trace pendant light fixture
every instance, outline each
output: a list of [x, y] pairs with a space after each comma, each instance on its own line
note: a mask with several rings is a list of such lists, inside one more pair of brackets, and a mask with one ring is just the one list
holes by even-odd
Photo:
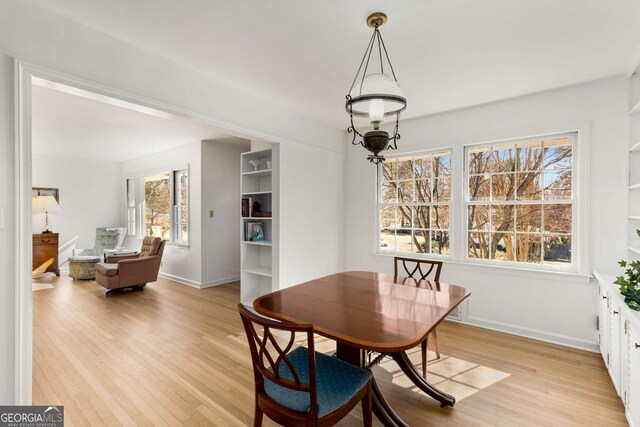
[[[377, 12], [370, 15], [367, 19], [367, 25], [373, 29], [373, 34], [366, 49], [362, 60], [352, 84], [346, 97], [346, 110], [350, 117], [350, 125], [347, 129], [348, 133], [353, 133], [352, 145], [361, 145], [372, 153], [366, 158], [373, 163], [378, 164], [384, 161], [384, 156], [379, 153], [389, 149], [397, 149], [397, 140], [401, 138], [398, 132], [400, 114], [406, 107], [406, 101], [403, 91], [398, 82], [379, 29], [387, 22], [387, 16], [381, 12]], [[363, 134], [357, 130], [354, 121], [354, 116], [367, 118], [374, 129]], [[395, 117], [393, 136], [379, 128], [385, 119]], [[379, 70], [375, 62], [376, 55], [379, 59]], [[361, 141], [356, 141], [358, 136]], [[372, 64], [372, 55], [374, 60]]]

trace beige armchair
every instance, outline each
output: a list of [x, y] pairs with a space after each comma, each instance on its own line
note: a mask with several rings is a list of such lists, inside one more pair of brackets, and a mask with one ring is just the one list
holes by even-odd
[[139, 289], [143, 289], [147, 282], [152, 282], [157, 280], [163, 252], [166, 241], [162, 240], [158, 237], [145, 236], [143, 240], [141, 249], [138, 254], [130, 255], [117, 255], [109, 256], [106, 263], [98, 263], [96, 266], [96, 281], [101, 285], [108, 290], [107, 295], [126, 288]]

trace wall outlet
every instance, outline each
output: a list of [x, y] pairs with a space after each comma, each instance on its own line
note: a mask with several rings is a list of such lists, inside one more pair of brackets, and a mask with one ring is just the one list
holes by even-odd
[[209, 210], [209, 217], [212, 218], [215, 216], [214, 210]]

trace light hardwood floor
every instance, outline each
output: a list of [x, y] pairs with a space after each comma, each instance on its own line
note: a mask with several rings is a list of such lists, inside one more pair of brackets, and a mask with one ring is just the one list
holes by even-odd
[[[165, 280], [150, 284], [142, 291], [105, 297], [103, 288], [91, 281], [75, 281], [62, 277], [53, 281], [54, 288], [34, 291], [34, 333], [33, 404], [64, 404], [67, 426], [132, 425], [152, 426], [201, 425], [239, 426], [251, 425], [253, 412], [253, 382], [248, 349], [236, 306], [239, 299], [239, 287], [237, 283], [199, 290]], [[373, 371], [392, 406], [411, 426], [540, 425], [610, 426], [626, 425], [623, 410], [599, 355], [445, 321], [438, 329], [443, 358], [429, 365], [431, 379], [459, 399], [454, 409], [444, 409], [411, 386], [390, 360]], [[339, 425], [361, 426], [361, 415], [359, 407]], [[318, 348], [327, 352], [334, 344], [320, 337]]]

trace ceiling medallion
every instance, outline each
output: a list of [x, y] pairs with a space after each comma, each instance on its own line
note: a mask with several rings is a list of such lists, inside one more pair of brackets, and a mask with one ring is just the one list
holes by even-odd
[[[350, 116], [350, 125], [347, 129], [348, 133], [353, 133], [352, 145], [361, 145], [373, 154], [367, 157], [372, 163], [377, 164], [384, 161], [384, 156], [379, 153], [389, 149], [397, 149], [397, 140], [401, 138], [398, 132], [400, 112], [404, 111], [406, 107], [406, 99], [397, 79], [383, 40], [379, 30], [387, 21], [387, 16], [383, 13], [377, 12], [367, 17], [367, 25], [373, 29], [373, 34], [370, 40], [350, 89], [346, 97], [346, 103], [345, 107]], [[368, 118], [374, 129], [363, 134], [357, 130], [353, 120], [354, 116]], [[395, 116], [395, 125], [392, 137], [380, 127], [385, 117]], [[379, 71], [372, 62], [372, 53], [374, 61], [377, 55], [379, 61]], [[362, 139], [356, 142], [357, 136]], [[385, 67], [390, 74], [385, 73]], [[372, 64], [372, 71], [368, 66]]]

